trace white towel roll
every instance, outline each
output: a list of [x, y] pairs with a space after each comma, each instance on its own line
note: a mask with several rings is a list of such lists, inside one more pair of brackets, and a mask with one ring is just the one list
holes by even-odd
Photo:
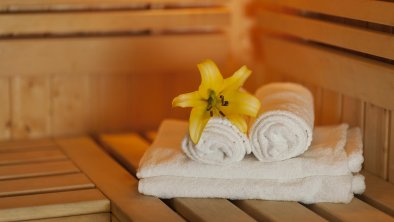
[[242, 133], [238, 128], [225, 118], [214, 118], [210, 119], [203, 131], [198, 143], [195, 145], [187, 134], [182, 142], [182, 149], [184, 152], [190, 159], [204, 163], [210, 164], [223, 165], [235, 162], [241, 161], [245, 155], [251, 153], [251, 149], [249, 141], [245, 134]]
[[259, 88], [256, 93], [256, 97], [261, 101], [261, 108], [256, 119], [252, 123], [252, 128], [249, 135], [253, 154], [261, 161], [266, 162], [278, 161], [288, 159], [299, 155], [305, 152], [310, 145], [312, 140], [312, 135], [314, 119], [313, 97], [308, 89], [298, 84], [292, 83], [272, 83]]

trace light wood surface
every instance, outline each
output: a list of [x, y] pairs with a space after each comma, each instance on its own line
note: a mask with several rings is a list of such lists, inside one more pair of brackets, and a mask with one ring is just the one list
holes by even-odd
[[[157, 198], [150, 197], [139, 194], [137, 188], [137, 180], [113, 160], [89, 139], [85, 137], [73, 138], [56, 140], [62, 149], [78, 166], [96, 185], [111, 201], [111, 210], [115, 216], [123, 221], [129, 221], [133, 220], [140, 221], [183, 221], [183, 219]], [[150, 214], [145, 212], [155, 212]]]
[[43, 219], [33, 220], [29, 220], [29, 222], [110, 222], [110, 221], [114, 222], [113, 218], [111, 221], [111, 214], [109, 213], [99, 213], [97, 214], [90, 214], [84, 215], [72, 216], [56, 218]]
[[54, 34], [79, 33], [116, 32], [147, 30], [152, 29], [160, 30], [175, 29], [187, 29], [192, 30], [198, 28], [216, 28], [223, 29], [223, 27], [229, 25], [230, 21], [229, 10], [224, 7], [220, 8], [209, 8], [150, 10], [117, 11], [103, 12], [81, 12], [59, 13], [51, 13], [43, 14], [39, 13], [25, 14], [5, 14], [0, 17], [0, 35], [11, 34], [17, 35], [38, 34], [45, 34], [49, 33]]
[[364, 154], [365, 158], [364, 163], [364, 169], [365, 169], [381, 177], [382, 178], [387, 179], [388, 149], [389, 118], [388, 114], [389, 114], [386, 110], [376, 106], [368, 104], [366, 105], [365, 118], [364, 145]]
[[73, 174], [70, 174], [40, 177], [22, 179], [8, 180], [0, 181], [0, 197], [7, 196], [24, 195], [28, 194], [43, 193], [63, 191], [81, 189], [94, 188], [95, 185], [82, 173], [77, 173]]
[[389, 174], [388, 172], [389, 181], [392, 183], [394, 183], [394, 112], [392, 109], [390, 112], [390, 132], [389, 139], [390, 137], [389, 150], [389, 164], [388, 168]]
[[65, 160], [57, 161], [41, 163], [36, 163], [22, 164], [12, 165], [0, 166], [0, 180], [10, 179], [23, 178], [40, 176], [53, 175], [79, 172], [79, 170], [71, 161]]
[[322, 102], [320, 110], [320, 117], [319, 124], [324, 125], [335, 124], [339, 124], [341, 119], [342, 105], [342, 97], [339, 93], [331, 91], [332, 90], [323, 89], [322, 92], [322, 99], [321, 97]]
[[342, 112], [341, 121], [347, 123], [352, 127], [356, 126], [363, 128], [364, 103], [361, 101], [348, 96], [343, 95], [342, 98]]
[[14, 164], [29, 163], [47, 161], [62, 160], [66, 159], [66, 157], [61, 151], [54, 149], [52, 150], [40, 150], [36, 151], [16, 152], [2, 153], [0, 156], [0, 166], [3, 165]]
[[[384, 108], [394, 109], [394, 100], [390, 100], [386, 99], [386, 95], [394, 93], [393, 89], [391, 86], [394, 82], [394, 70], [393, 66], [349, 54], [326, 48], [275, 38], [265, 38], [263, 49], [265, 54], [270, 56], [266, 56], [266, 65], [274, 69], [291, 76], [302, 77], [305, 82], [313, 83], [318, 86], [322, 86], [333, 91], [376, 104]], [[286, 65], [283, 65], [283, 61], [286, 61]], [[285, 51], [287, 53], [279, 53]]]
[[5, 151], [16, 151], [35, 150], [50, 149], [54, 149], [56, 145], [53, 141], [52, 139], [31, 139], [29, 140], [6, 141], [1, 141], [0, 144], [0, 152]]
[[9, 197], [4, 197], [0, 198], [0, 221], [14, 221], [46, 218], [66, 216], [97, 213], [109, 212], [110, 208], [110, 204], [108, 200], [98, 189], [89, 189], [87, 190], [83, 190], [62, 192], [28, 195]]
[[284, 14], [278, 12], [262, 11], [258, 18], [258, 23], [262, 28], [272, 32], [275, 32], [289, 35], [304, 39], [311, 40], [339, 47], [370, 54], [389, 59], [394, 59], [394, 36], [390, 33], [384, 33], [376, 31], [363, 29], [320, 20], [292, 15]]
[[297, 9], [305, 11], [309, 11], [341, 17], [372, 22], [382, 24], [394, 26], [394, 7], [391, 2], [381, 1], [369, 1], [347, 0], [349, 1], [333, 0], [329, 1], [323, 0], [316, 0], [312, 1], [306, 0], [284, 0], [280, 1], [270, 0], [259, 0], [262, 2]]
[[2, 104], [2, 108], [0, 110], [0, 140], [5, 140], [10, 138], [11, 132], [10, 133], [11, 125], [11, 109], [10, 104], [11, 106], [10, 99], [10, 83], [9, 79], [5, 78], [0, 78], [0, 104]]

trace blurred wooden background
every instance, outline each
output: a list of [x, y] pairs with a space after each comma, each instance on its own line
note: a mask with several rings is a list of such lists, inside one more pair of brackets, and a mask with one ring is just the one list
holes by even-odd
[[225, 75], [229, 75], [244, 63], [250, 66], [254, 72], [246, 87], [252, 92], [262, 84], [274, 81], [292, 81], [304, 84], [315, 94], [316, 124], [332, 124], [344, 121], [362, 128], [364, 135], [365, 169], [394, 183], [394, 34], [394, 3], [389, 1], [330, 0], [237, 0], [182, 0], [159, 0], [153, 1], [107, 0], [1, 0], [0, 7], [0, 140], [8, 140], [77, 135], [99, 132], [115, 132], [131, 130], [145, 131], [156, 128], [163, 118], [172, 117], [187, 118], [187, 110], [171, 108], [171, 99], [180, 93], [195, 90], [198, 86], [200, 78], [195, 64], [206, 58], [211, 58], [216, 61]]

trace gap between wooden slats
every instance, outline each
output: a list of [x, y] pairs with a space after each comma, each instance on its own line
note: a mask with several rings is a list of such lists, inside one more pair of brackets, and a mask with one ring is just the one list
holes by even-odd
[[59, 150], [55, 149], [53, 150], [43, 150], [33, 151], [17, 152], [13, 152], [1, 153], [0, 156], [0, 166], [3, 165], [20, 164], [27, 163], [42, 162], [60, 160], [64, 160], [68, 158]]
[[[332, 0], [328, 1], [324, 0], [316, 0], [312, 1], [306, 0], [283, 0], [279, 1], [273, 0], [263, 0], [260, 2], [274, 5], [292, 8], [304, 11], [308, 11], [342, 17], [382, 24], [390, 26], [394, 26], [394, 7], [392, 3], [387, 1], [365, 1], [361, 2], [357, 0], [349, 0], [345, 1], [339, 0]], [[357, 6], [357, 10], [355, 10], [355, 6]]]
[[146, 10], [124, 11], [98, 12], [53, 13], [5, 14], [0, 16], [0, 35], [11, 35], [51, 34], [53, 35], [71, 33], [105, 33], [131, 31], [140, 31], [153, 29], [158, 30], [185, 29], [189, 30], [209, 28], [223, 30], [230, 24], [230, 16], [228, 8], [221, 8], [174, 9], [160, 10]]
[[9, 196], [23, 195], [40, 193], [57, 192], [71, 190], [85, 189], [90, 188], [94, 188], [95, 186], [84, 174], [80, 173], [73, 174], [69, 174], [59, 175], [40, 177], [29, 178], [0, 181], [0, 197]]
[[0, 180], [24, 178], [42, 176], [62, 174], [71, 173], [75, 173], [80, 171], [71, 161], [65, 160], [57, 161], [40, 163], [36, 163], [22, 164], [14, 165], [0, 166]]
[[[183, 221], [183, 219], [158, 199], [152, 197], [144, 196], [138, 193], [137, 186], [137, 180], [113, 160], [91, 140], [85, 137], [80, 138], [58, 139], [56, 141], [69, 158], [73, 160], [78, 166], [92, 181], [111, 201], [111, 212], [115, 214], [121, 221], [144, 221], [149, 220], [172, 221]], [[151, 214], [145, 212], [155, 212]]]
[[6, 197], [0, 198], [0, 221], [15, 221], [37, 219], [42, 219], [46, 218], [67, 216], [96, 213], [109, 212], [110, 210], [110, 202], [98, 189], [88, 189], [86, 190], [70, 191], [40, 194]]
[[[188, 220], [193, 221], [215, 221], [219, 220], [232, 221], [255, 221], [250, 217], [241, 211], [227, 200], [223, 199], [211, 199], [177, 198], [172, 199], [165, 201], [180, 214]], [[129, 134], [115, 134], [111, 135], [109, 134], [100, 136], [101, 143], [110, 150], [110, 152], [115, 154], [114, 156], [121, 162], [124, 167], [135, 174], [138, 167], [139, 161], [142, 156], [149, 145], [144, 139], [137, 134], [131, 133]]]
[[365, 30], [360, 28], [348, 26], [310, 18], [306, 18], [294, 15], [283, 14], [278, 12], [261, 11], [258, 17], [258, 23], [262, 28], [273, 32], [295, 36], [299, 38], [310, 40], [335, 46], [348, 49], [373, 55], [394, 60], [394, 38], [391, 34], [370, 30]]

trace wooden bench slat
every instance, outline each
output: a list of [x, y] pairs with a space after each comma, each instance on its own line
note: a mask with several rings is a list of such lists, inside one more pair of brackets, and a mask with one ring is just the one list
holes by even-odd
[[95, 186], [84, 174], [80, 173], [70, 174], [51, 176], [11, 180], [0, 181], [0, 197], [6, 196], [21, 195], [50, 192], [72, 190], [81, 189], [94, 188]]
[[[56, 141], [69, 158], [73, 160], [84, 173], [86, 173], [95, 184], [112, 202], [112, 211], [116, 217], [124, 221], [148, 221], [184, 221], [181, 217], [174, 212], [159, 199], [145, 196], [138, 193], [137, 186], [137, 180], [113, 160], [91, 140], [84, 137], [79, 138], [61, 139]], [[153, 213], [146, 213], [148, 212], [155, 212]]]
[[111, 222], [122, 222], [113, 214], [111, 214]]
[[[272, 37], [266, 37], [263, 41], [263, 49], [265, 56], [265, 63], [268, 69], [297, 78], [302, 77], [303, 81], [314, 84], [320, 87], [324, 86], [324, 88], [362, 100], [367, 101], [387, 109], [394, 109], [394, 100], [390, 100], [385, 97], [390, 94], [394, 94], [394, 88], [391, 86], [394, 85], [394, 66], [335, 50], [323, 47]], [[287, 53], [276, 53], [285, 51]]]
[[222, 28], [226, 26], [230, 23], [230, 14], [227, 8], [222, 7], [220, 8], [186, 9], [156, 10], [113, 11], [109, 12], [94, 12], [50, 13], [42, 14], [38, 13], [26, 14], [7, 14], [0, 16], [0, 35], [14, 34], [15, 35], [40, 34], [50, 33], [53, 34], [78, 33], [116, 32], [129, 31], [135, 31], [153, 29], [160, 29], [164, 30], [168, 29], [185, 28], [189, 29], [205, 27], [217, 27]]
[[56, 146], [52, 139], [33, 139], [31, 140], [7, 141], [1, 142], [0, 143], [0, 151], [17, 151], [21, 150], [25, 151], [27, 149], [52, 149]]
[[301, 38], [315, 41], [353, 50], [378, 56], [389, 59], [394, 59], [394, 36], [391, 34], [362, 29], [339, 24], [322, 21], [316, 19], [306, 18], [299, 16], [285, 14], [276, 12], [263, 11], [259, 14], [258, 21], [259, 26], [267, 30], [279, 33], [291, 35]]
[[321, 203], [317, 204], [308, 205], [310, 209], [327, 218], [331, 221], [350, 221], [348, 222], [355, 221], [365, 222], [372, 221], [379, 221], [383, 222], [387, 221], [394, 221], [393, 217], [379, 210], [356, 198], [352, 198], [354, 199], [348, 204]]
[[[92, 214], [73, 216], [57, 218], [40, 219], [36, 220], [30, 220], [27, 222], [110, 222], [111, 220], [111, 214], [109, 213], [100, 213], [96, 214]], [[114, 221], [113, 219], [112, 222]]]
[[361, 174], [365, 176], [366, 186], [366, 190], [359, 198], [368, 203], [390, 215], [394, 217], [394, 184], [388, 182], [364, 170]]
[[286, 221], [290, 222], [295, 221], [327, 221], [323, 218], [317, 214], [305, 207], [299, 203], [295, 202], [277, 201], [250, 200], [238, 200], [233, 202], [240, 208], [247, 213], [260, 221], [275, 221], [282, 222]]
[[42, 150], [34, 151], [16, 152], [4, 153], [0, 154], [0, 165], [16, 164], [25, 163], [29, 163], [46, 161], [63, 160], [68, 158], [59, 150], [54, 149], [52, 150]]
[[292, 8], [304, 11], [308, 11], [331, 15], [336, 16], [365, 21], [387, 25], [394, 26], [394, 7], [392, 2], [378, 1], [369, 1], [349, 0], [345, 1], [339, 0], [316, 0], [312, 1], [308, 0], [283, 0], [279, 1], [273, 0], [261, 0], [262, 3], [274, 4], [275, 5]]
[[[175, 210], [188, 220], [193, 221], [215, 221], [219, 220], [228, 221], [240, 220], [245, 221], [255, 221], [253, 219], [236, 207], [230, 202], [224, 199], [204, 199], [182, 198], [175, 198], [169, 201], [169, 203]], [[103, 145], [113, 153], [116, 153], [116, 157], [120, 157], [119, 161], [130, 171], [135, 173], [138, 167], [139, 161], [145, 151], [149, 147], [149, 143], [137, 134], [133, 133], [128, 134], [102, 135], [101, 134], [100, 139]]]
[[71, 161], [63, 160], [64, 161], [59, 161], [40, 163], [22, 164], [16, 165], [0, 166], [0, 180], [7, 179], [11, 179], [31, 177], [40, 176], [51, 175], [80, 172], [80, 171]]
[[66, 216], [97, 213], [106, 212], [110, 212], [110, 202], [98, 189], [89, 189], [88, 190], [84, 190], [61, 192], [41, 194], [7, 197], [0, 198], [0, 221], [14, 221], [46, 218]]

